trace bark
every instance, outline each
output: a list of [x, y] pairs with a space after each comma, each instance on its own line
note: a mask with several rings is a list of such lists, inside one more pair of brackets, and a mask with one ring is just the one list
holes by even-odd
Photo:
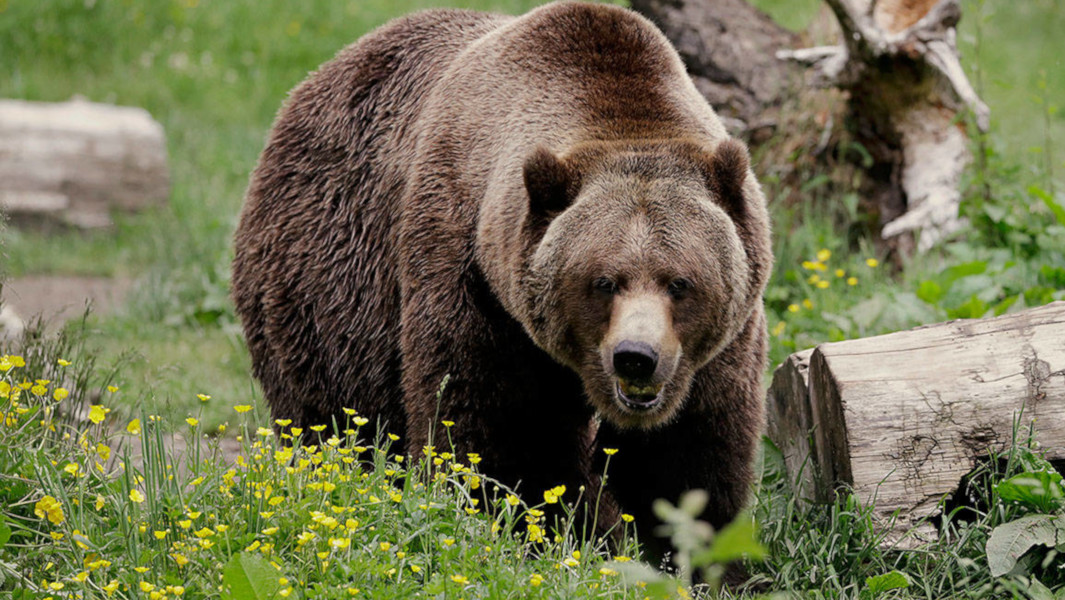
[[[840, 484], [849, 487], [864, 502], [872, 505], [880, 526], [890, 530], [893, 542], [913, 526], [922, 525], [905, 543], [919, 542], [936, 534], [932, 526], [921, 522], [939, 511], [940, 501], [957, 490], [964, 477], [992, 450], [1001, 451], [1011, 443], [1015, 418], [1022, 426], [1035, 422], [1034, 436], [1051, 460], [1065, 459], [1065, 327], [1065, 301], [992, 319], [954, 321], [882, 336], [821, 345], [811, 352], [794, 355], [777, 370], [769, 396], [769, 435], [783, 452], [790, 479], [813, 486], [804, 496], [829, 501]], [[808, 360], [808, 373], [801, 371]]]
[[[777, 160], [807, 153], [826, 159], [839, 153], [825, 152], [830, 143], [849, 137], [863, 147], [862, 181], [858, 190], [889, 246], [908, 252], [915, 242], [922, 251], [956, 232], [963, 223], [959, 217], [961, 175], [971, 159], [962, 113], [971, 109], [978, 127], [986, 129], [990, 114], [969, 83], [960, 64], [955, 39], [955, 27], [962, 14], [957, 0], [825, 0], [839, 27], [839, 44], [795, 50], [799, 38], [785, 31], [742, 0], [632, 0], [632, 6], [658, 24], [678, 48], [698, 86], [714, 107], [728, 118], [732, 131], [756, 146], [768, 139], [764, 132], [777, 129], [782, 136], [807, 136], [807, 140], [782, 144], [788, 152], [777, 154]], [[809, 87], [834, 88], [846, 93], [845, 111], [837, 119], [829, 101]], [[831, 131], [839, 126], [848, 130], [844, 137]], [[816, 122], [817, 128], [795, 125]]]
[[698, 88], [724, 119], [733, 135], [745, 135], [774, 127], [774, 119], [767, 111], [778, 106], [801, 86], [803, 69], [792, 62], [776, 58], [777, 51], [793, 47], [799, 40], [798, 36], [778, 26], [770, 18], [742, 0], [693, 1], [689, 0], [631, 0], [632, 8], [648, 17], [664, 32], [678, 50]]

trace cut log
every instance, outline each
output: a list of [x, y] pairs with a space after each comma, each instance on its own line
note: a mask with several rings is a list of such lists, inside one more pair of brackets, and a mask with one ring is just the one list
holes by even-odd
[[[828, 502], [840, 485], [848, 487], [864, 502], [873, 505], [879, 525], [889, 529], [893, 541], [936, 513], [943, 497], [956, 491], [963, 478], [994, 450], [1001, 450], [1011, 443], [1015, 421], [1023, 426], [1033, 424], [1034, 436], [1052, 461], [1065, 459], [1065, 314], [1065, 301], [991, 319], [954, 321], [882, 336], [821, 345], [810, 353], [792, 357], [776, 371], [768, 402], [771, 439], [784, 451], [789, 478], [813, 487], [813, 493], [800, 489], [806, 496]], [[936, 533], [927, 521], [905, 543], [921, 542]], [[802, 366], [808, 360], [807, 387], [803, 389]], [[811, 472], [801, 475], [799, 466]]]
[[59, 225], [87, 228], [105, 227], [111, 224], [111, 213], [115, 210], [130, 212], [165, 202], [169, 195], [170, 182], [163, 128], [144, 109], [98, 104], [77, 99], [63, 104], [2, 100], [0, 104], [0, 207], [15, 225], [54, 226]]

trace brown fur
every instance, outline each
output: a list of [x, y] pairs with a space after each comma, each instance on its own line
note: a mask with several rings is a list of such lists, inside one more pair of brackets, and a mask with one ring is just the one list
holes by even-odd
[[[451, 435], [460, 452], [478, 451], [487, 472], [534, 495], [554, 484], [597, 486], [604, 446], [620, 449], [611, 463], [609, 501], [651, 526], [650, 501], [700, 487], [711, 492], [707, 516], [716, 526], [729, 522], [744, 503], [763, 412], [760, 382], [767, 348], [761, 298], [771, 264], [765, 205], [742, 144], [729, 140], [720, 122], [693, 86], [673, 48], [649, 22], [627, 10], [601, 5], [557, 2], [516, 18], [460, 11], [428, 11], [394, 21], [350, 46], [295, 90], [279, 117], [250, 185], [236, 238], [233, 289], [256, 371], [275, 416], [303, 426], [328, 421], [349, 405], [403, 436], [411, 453], [444, 437], [429, 438], [435, 420], [452, 419]], [[626, 409], [617, 398], [611, 357], [618, 340], [639, 338], [661, 355], [650, 382], [661, 388], [661, 403], [643, 412]], [[437, 404], [437, 392], [445, 375], [450, 379]]]

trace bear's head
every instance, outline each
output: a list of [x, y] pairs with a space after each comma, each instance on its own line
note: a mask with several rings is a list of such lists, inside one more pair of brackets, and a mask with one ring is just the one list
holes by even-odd
[[684, 140], [638, 142], [597, 142], [584, 144], [560, 155], [539, 147], [525, 160], [522, 177], [529, 205], [522, 220], [520, 263], [510, 265], [520, 276], [510, 287], [510, 306], [536, 344], [581, 376], [587, 397], [602, 417], [621, 427], [651, 428], [669, 421], [685, 402], [695, 374], [736, 337], [760, 302], [772, 261], [764, 198], [749, 171], [747, 149], [737, 141], [725, 140], [712, 149]]

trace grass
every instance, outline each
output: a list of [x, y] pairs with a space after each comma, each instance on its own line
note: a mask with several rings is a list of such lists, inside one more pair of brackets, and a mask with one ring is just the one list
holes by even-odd
[[[192, 440], [201, 439], [206, 428], [196, 417], [172, 424], [148, 412], [119, 417], [108, 407], [117, 402], [114, 386], [89, 401], [86, 389], [66, 382], [81, 368], [35, 352], [28, 364], [22, 357], [0, 356], [0, 401], [4, 406], [4, 421], [0, 426], [0, 492], [5, 508], [0, 519], [0, 589], [22, 598], [219, 598], [331, 598], [498, 597], [555, 598], [638, 597], [637, 591], [627, 591], [615, 565], [631, 560], [636, 549], [630, 534], [610, 553], [603, 541], [580, 535], [583, 525], [566, 509], [557, 520], [548, 520], [549, 505], [576, 500], [581, 491], [555, 488], [553, 494], [529, 505], [478, 473], [474, 454], [465, 465], [449, 452], [428, 450], [420, 461], [389, 451], [390, 438], [366, 440], [365, 421], [352, 412], [340, 428], [346, 444], [328, 431], [300, 431], [281, 422], [277, 430], [257, 426], [251, 405], [226, 406], [242, 445], [235, 463], [222, 458], [216, 439], [179, 456], [165, 446], [163, 433], [176, 429]], [[63, 409], [82, 400], [95, 404], [86, 419], [74, 418]]]
[[[199, 375], [204, 363], [178, 343], [170, 353], [168, 341], [203, 339], [203, 348], [222, 348], [236, 322], [228, 296], [231, 239], [244, 188], [274, 115], [287, 91], [342, 47], [393, 16], [447, 2], [362, 0], [291, 3], [273, 0], [253, 4], [237, 1], [202, 4], [194, 0], [158, 2], [60, 0], [48, 3], [6, 3], [0, 13], [0, 49], [11, 49], [10, 74], [0, 78], [0, 96], [56, 101], [80, 94], [93, 100], [143, 106], [165, 125], [174, 186], [168, 206], [119, 219], [115, 231], [99, 234], [68, 233], [43, 239], [27, 232], [5, 231], [6, 272], [10, 276], [48, 273], [135, 277], [139, 292], [123, 314], [94, 320], [98, 350], [111, 363], [130, 348], [122, 345], [136, 339], [145, 343], [134, 349], [143, 359], [127, 366], [130, 396], [153, 399], [183, 418], [190, 378], [157, 378], [158, 372], [188, 372], [224, 391], [249, 389], [248, 373], [234, 368], [212, 368], [210, 375]], [[958, 259], [936, 255], [910, 264], [902, 275], [890, 269], [868, 269], [863, 261], [877, 255], [871, 242], [843, 238], [837, 231], [858, 221], [854, 194], [838, 198], [833, 191], [818, 188], [814, 178], [801, 193], [811, 200], [796, 208], [773, 202], [778, 268], [768, 295], [777, 340], [771, 356], [775, 363], [794, 350], [821, 342], [891, 331], [947, 317], [948, 309], [921, 301], [915, 289]], [[970, 66], [994, 110], [995, 131], [988, 144], [1008, 155], [1018, 172], [1011, 176], [1021, 186], [1034, 182], [1053, 194], [1054, 161], [1047, 162], [1063, 115], [1035, 102], [1032, 95], [1051, 101], [1065, 93], [1058, 57], [1046, 51], [1063, 16], [1046, 0], [1008, 9], [999, 0], [969, 1], [961, 39]], [[818, 3], [761, 0], [757, 3], [787, 25], [798, 27], [808, 21]], [[539, 3], [533, 0], [459, 3], [466, 7], [519, 13]], [[831, 271], [813, 273], [801, 267], [823, 249], [832, 250]], [[786, 197], [793, 192], [766, 184], [771, 197]], [[1051, 254], [1027, 270], [1036, 272], [1056, 256]], [[1033, 202], [1031, 197], [1019, 197], [1011, 203]], [[1002, 293], [995, 304], [1017, 294]], [[234, 356], [245, 352], [233, 344]], [[810, 282], [810, 275], [828, 275]], [[1036, 126], [1041, 117], [1049, 126]]]
[[[426, 448], [418, 458], [393, 452], [387, 435], [368, 439], [367, 422], [350, 409], [339, 426], [299, 430], [283, 420], [267, 425], [251, 406], [202, 395], [201, 405], [221, 404], [240, 445], [237, 456], [223, 455], [215, 429], [202, 422], [200, 413], [173, 423], [144, 406], [130, 413], [123, 405], [121, 386], [90, 384], [94, 365], [63, 361], [57, 356], [78, 354], [77, 341], [65, 336], [28, 345], [24, 356], [0, 355], [0, 593], [13, 598], [242, 598], [691, 598], [1054, 598], [1065, 589], [1056, 530], [1065, 531], [1065, 487], [1059, 474], [1033, 449], [1033, 438], [1017, 426], [1013, 443], [974, 471], [965, 487], [968, 502], [941, 501], [940, 538], [910, 551], [888, 543], [874, 524], [872, 511], [842, 489], [835, 503], [814, 505], [792, 495], [779, 452], [766, 444], [753, 512], [711, 538], [691, 516], [699, 511], [698, 500], [684, 498], [678, 507], [658, 506], [680, 555], [715, 582], [727, 561], [753, 555], [746, 569], [770, 593], [691, 586], [690, 573], [663, 574], [640, 562], [639, 546], [627, 517], [615, 543], [591, 535], [570, 504], [595, 491], [555, 488], [519, 497], [478, 472], [475, 453], [461, 459], [443, 448]], [[197, 443], [181, 453], [166, 443], [171, 431]], [[86, 415], [71, 408], [92, 404]]]

